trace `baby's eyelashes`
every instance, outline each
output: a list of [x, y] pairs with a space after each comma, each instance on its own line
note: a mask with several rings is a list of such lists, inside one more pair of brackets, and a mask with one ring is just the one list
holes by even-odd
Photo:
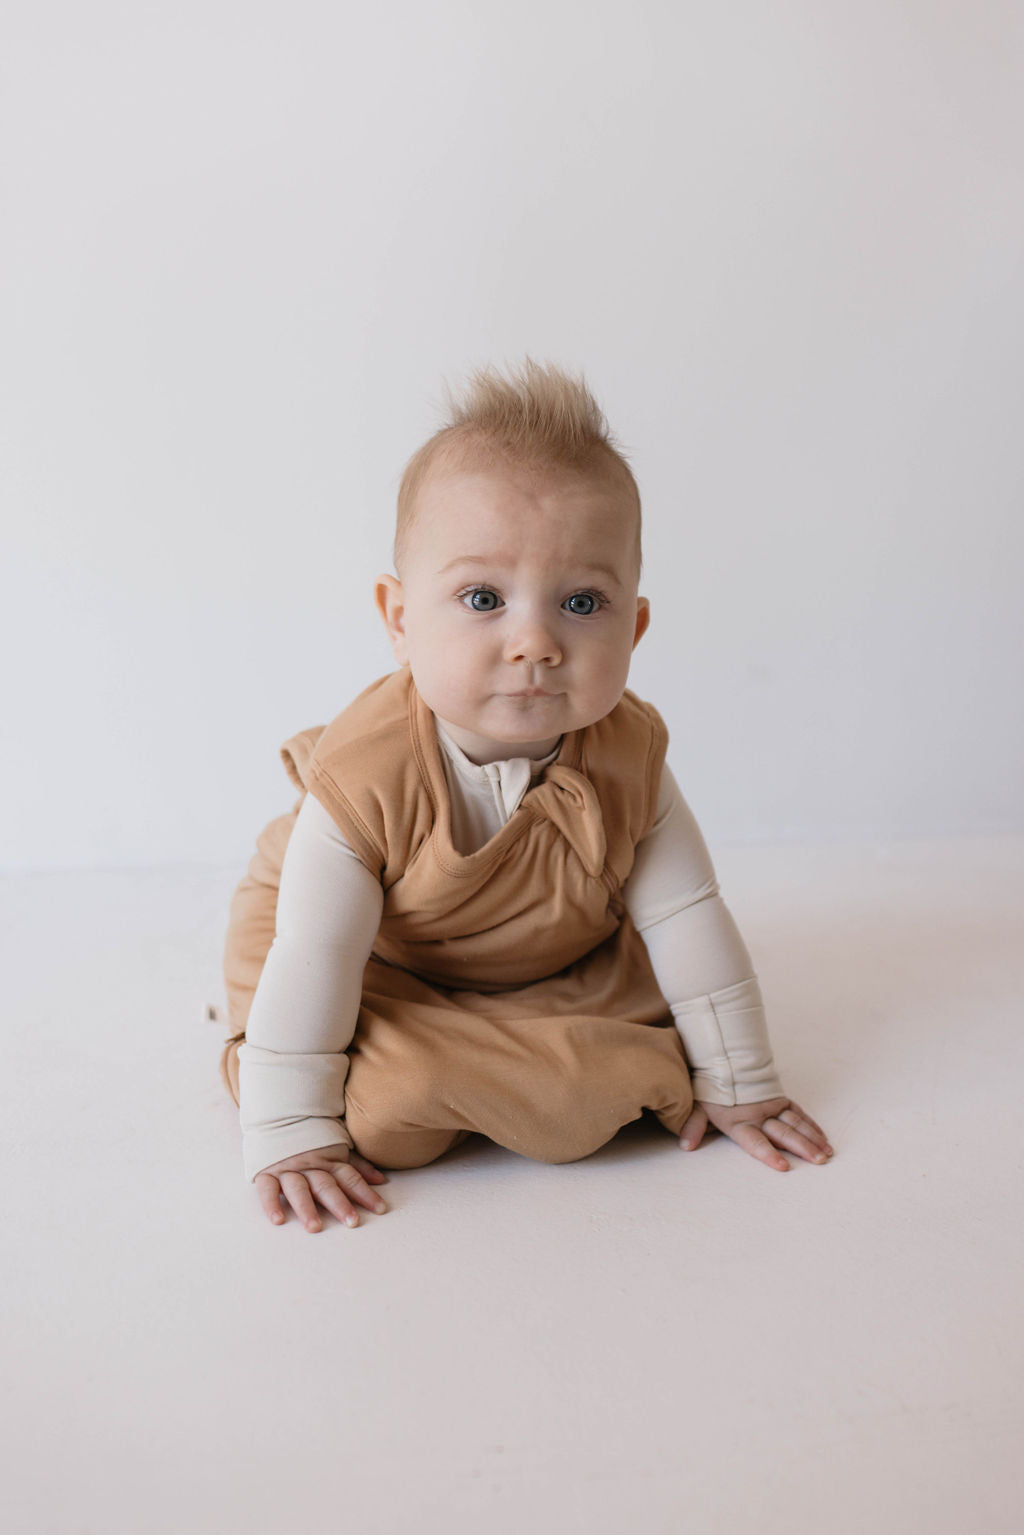
[[493, 589], [485, 587], [475, 587], [459, 594], [459, 600], [466, 606], [477, 612], [491, 612], [503, 605], [502, 600]]
[[602, 593], [588, 590], [574, 593], [561, 605], [568, 611], [577, 616], [591, 616], [608, 603], [609, 599]]
[[[562, 610], [578, 617], [591, 617], [603, 607], [608, 605], [609, 599], [604, 593], [594, 590], [581, 590], [571, 593], [560, 605]], [[465, 606], [476, 612], [492, 612], [505, 605], [504, 601], [492, 587], [476, 586], [459, 593], [458, 600]]]

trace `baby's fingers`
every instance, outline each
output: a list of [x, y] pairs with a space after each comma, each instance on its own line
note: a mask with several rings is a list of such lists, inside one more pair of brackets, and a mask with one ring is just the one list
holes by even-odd
[[[338, 1165], [330, 1176], [344, 1192], [341, 1197], [354, 1201], [366, 1209], [378, 1213], [384, 1213], [388, 1208], [384, 1200], [369, 1184], [358, 1168], [352, 1163]], [[358, 1224], [358, 1213], [350, 1206], [345, 1218], [349, 1224]]]
[[280, 1184], [275, 1176], [261, 1172], [255, 1179], [255, 1185], [262, 1208], [273, 1224], [280, 1224], [285, 1220], [280, 1201]]
[[[317, 1200], [343, 1224], [354, 1226], [359, 1224], [358, 1213], [337, 1184], [332, 1173], [321, 1169], [310, 1169], [304, 1175], [310, 1188], [315, 1192]], [[322, 1230], [322, 1222], [310, 1199], [308, 1209], [301, 1209], [292, 1199], [297, 1212], [310, 1232]]]
[[791, 1102], [788, 1108], [777, 1116], [778, 1120], [793, 1127], [830, 1156], [833, 1151], [824, 1132], [796, 1103]]
[[[285, 1171], [280, 1176], [281, 1187], [299, 1219], [309, 1232], [316, 1232], [322, 1229], [322, 1223], [311, 1192], [312, 1180], [318, 1175], [313, 1169], [301, 1171]], [[328, 1173], [322, 1173], [323, 1177], [333, 1182]]]
[[280, 1197], [282, 1191], [299, 1217], [309, 1231], [319, 1230], [321, 1224], [307, 1183], [303, 1174], [293, 1171], [285, 1171], [278, 1177], [271, 1174], [261, 1173], [255, 1180], [262, 1207], [273, 1224], [281, 1224], [284, 1220]]
[[[748, 1121], [737, 1124], [726, 1133], [747, 1153], [774, 1169], [782, 1171], [789, 1170], [789, 1163], [776, 1149], [763, 1131]], [[767, 1124], [775, 1125], [776, 1121], [766, 1121]]]
[[683, 1127], [680, 1137], [680, 1145], [682, 1149], [690, 1151], [695, 1149], [701, 1144], [709, 1123], [707, 1114], [700, 1104], [695, 1104]]
[[797, 1129], [781, 1117], [767, 1119], [762, 1126], [765, 1135], [775, 1144], [810, 1162], [823, 1163], [830, 1159], [831, 1149]]
[[357, 1169], [369, 1183], [375, 1184], [385, 1183], [389, 1181], [386, 1174], [376, 1168], [364, 1158], [353, 1152], [349, 1158], [349, 1164]]

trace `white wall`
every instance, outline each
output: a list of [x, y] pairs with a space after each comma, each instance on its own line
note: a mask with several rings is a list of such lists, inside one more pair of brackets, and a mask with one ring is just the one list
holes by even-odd
[[645, 501], [647, 580], [656, 621], [637, 655], [632, 686], [659, 704], [673, 732], [672, 763], [711, 841], [989, 833], [1024, 827], [1024, 725], [1021, 712], [1024, 315], [1024, 73], [1021, 10], [1007, 0], [793, 0], [464, 3], [37, 3], [2, 14], [3, 568], [3, 860], [12, 869], [244, 859], [262, 822], [293, 802], [276, 750], [292, 731], [328, 718], [392, 661], [369, 600], [373, 575], [388, 565], [393, 501], [403, 462], [438, 423], [441, 377], [530, 355], [584, 370], [631, 455]]

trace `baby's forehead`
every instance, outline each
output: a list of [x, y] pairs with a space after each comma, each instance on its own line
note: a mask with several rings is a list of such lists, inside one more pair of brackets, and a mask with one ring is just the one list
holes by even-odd
[[477, 463], [472, 461], [439, 469], [428, 475], [417, 498], [418, 509], [429, 509], [431, 522], [448, 510], [457, 515], [467, 509], [487, 513], [491, 523], [513, 526], [527, 508], [606, 512], [629, 519], [633, 509], [632, 499], [616, 478], [596, 470], [574, 471], [563, 467]]
[[600, 459], [576, 464], [524, 461], [479, 449], [439, 454], [431, 463], [399, 523], [395, 557], [400, 565], [450, 563], [457, 555], [498, 556], [535, 549], [539, 556], [563, 563], [576, 562], [581, 545], [601, 548], [603, 562], [639, 567], [640, 513], [634, 484]]

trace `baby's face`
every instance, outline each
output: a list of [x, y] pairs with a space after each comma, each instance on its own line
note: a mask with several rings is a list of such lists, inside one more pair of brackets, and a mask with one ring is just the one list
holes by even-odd
[[626, 685], [631, 652], [649, 623], [648, 602], [637, 595], [635, 515], [626, 493], [614, 479], [490, 467], [430, 477], [421, 490], [402, 565], [402, 578], [383, 576], [375, 592], [399, 663], [409, 664], [418, 691], [465, 752], [477, 762], [546, 754], [564, 733], [601, 720], [618, 702]]

